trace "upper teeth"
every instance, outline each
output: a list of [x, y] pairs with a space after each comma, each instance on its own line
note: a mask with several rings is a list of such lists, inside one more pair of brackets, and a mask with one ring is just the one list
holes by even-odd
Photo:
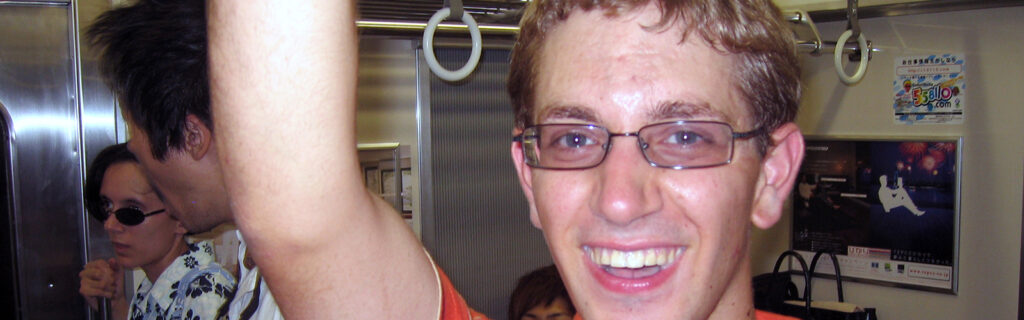
[[584, 251], [594, 263], [601, 265], [610, 266], [616, 268], [639, 268], [647, 266], [664, 266], [672, 263], [677, 257], [682, 255], [683, 248], [656, 248], [628, 251], [623, 251], [604, 248], [600, 248], [584, 247]]

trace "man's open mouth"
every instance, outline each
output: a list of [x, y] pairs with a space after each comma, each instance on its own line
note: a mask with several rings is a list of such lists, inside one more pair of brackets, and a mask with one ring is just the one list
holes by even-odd
[[664, 268], [672, 264], [685, 250], [681, 247], [675, 247], [653, 248], [625, 251], [606, 248], [583, 246], [585, 253], [594, 263], [613, 276], [628, 279], [635, 279], [648, 277], [658, 273]]

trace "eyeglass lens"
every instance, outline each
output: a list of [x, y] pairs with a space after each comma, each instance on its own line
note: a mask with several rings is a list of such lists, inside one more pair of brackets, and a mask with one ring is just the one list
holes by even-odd
[[[137, 208], [127, 207], [113, 211], [113, 214], [118, 221], [122, 224], [126, 226], [132, 226], [140, 224], [149, 216], [165, 212], [165, 209], [162, 209], [148, 213], [144, 213]], [[109, 215], [106, 217], [109, 218]]]
[[645, 126], [635, 133], [611, 133], [606, 129], [598, 126], [582, 124], [546, 124], [527, 128], [524, 132], [522, 138], [528, 164], [535, 167], [555, 169], [582, 169], [597, 166], [603, 161], [611, 144], [611, 138], [617, 136], [636, 136], [642, 152], [650, 164], [659, 167], [680, 169], [716, 166], [729, 163], [732, 155], [734, 135], [732, 128], [726, 123], [707, 121], [675, 121]]

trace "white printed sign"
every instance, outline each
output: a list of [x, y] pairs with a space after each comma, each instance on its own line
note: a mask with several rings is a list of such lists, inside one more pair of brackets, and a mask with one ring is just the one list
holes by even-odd
[[896, 123], [913, 124], [925, 123], [934, 124], [958, 124], [963, 123], [966, 97], [966, 88], [964, 62], [964, 57], [960, 54], [945, 54], [941, 55], [930, 55], [912, 56], [897, 58], [895, 62], [894, 101], [893, 108]]

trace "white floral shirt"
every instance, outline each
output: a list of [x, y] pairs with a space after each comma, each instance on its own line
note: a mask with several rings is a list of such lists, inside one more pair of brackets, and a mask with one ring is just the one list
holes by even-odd
[[[190, 320], [215, 319], [221, 306], [233, 298], [236, 284], [235, 279], [216, 262], [213, 253], [213, 247], [209, 241], [203, 241], [196, 243], [189, 243], [187, 252], [174, 260], [153, 284], [145, 277], [140, 284], [133, 299], [129, 314], [129, 320], [172, 320], [185, 319]], [[180, 282], [191, 270], [205, 268], [208, 272], [199, 273], [183, 290], [179, 290]], [[175, 300], [181, 291], [185, 295], [177, 304]]]

